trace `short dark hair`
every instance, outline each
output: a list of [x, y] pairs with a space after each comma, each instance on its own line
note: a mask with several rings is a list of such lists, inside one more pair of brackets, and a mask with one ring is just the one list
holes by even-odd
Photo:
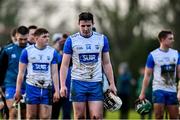
[[44, 28], [39, 28], [34, 32], [34, 36], [41, 36], [39, 35], [50, 33]]
[[82, 20], [86, 20], [84, 21], [88, 20], [91, 20], [92, 22], [93, 23], [94, 23], [93, 14], [89, 12], [83, 12], [79, 14], [79, 22]]
[[158, 38], [160, 42], [162, 38], [166, 38], [168, 34], [172, 34], [174, 33], [170, 30], [162, 30], [160, 33], [159, 31]]
[[67, 37], [68, 39], [68, 34], [65, 33], [61, 36], [66, 39]]
[[35, 29], [39, 28], [35, 25], [31, 25], [27, 28], [30, 30], [31, 29]]
[[16, 33], [16, 28], [12, 28], [10, 34], [12, 37], [15, 37]]
[[94, 27], [92, 27], [92, 31], [96, 32], [96, 28]]
[[20, 26], [16, 29], [16, 33], [18, 33], [22, 35], [25, 35], [29, 33], [29, 29], [25, 26]]

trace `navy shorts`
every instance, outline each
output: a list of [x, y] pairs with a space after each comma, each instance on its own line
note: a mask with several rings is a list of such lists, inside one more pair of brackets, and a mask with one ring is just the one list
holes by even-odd
[[102, 82], [89, 82], [77, 80], [72, 80], [71, 87], [71, 91], [70, 100], [72, 100], [74, 102], [79, 102], [94, 101], [103, 101], [104, 98], [103, 93], [102, 86]]
[[[17, 88], [12, 86], [10, 87], [11, 86], [5, 88], [5, 97], [7, 100], [10, 99], [14, 99], [14, 96], [16, 89]], [[21, 89], [21, 93], [22, 95], [25, 94], [25, 90], [23, 89]]]
[[52, 87], [50, 88], [42, 88], [34, 86], [27, 84], [26, 85], [26, 103], [29, 104], [41, 104], [52, 105], [52, 100], [53, 96], [52, 93], [53, 95], [52, 91]]
[[155, 90], [154, 92], [153, 90], [153, 95], [152, 100], [153, 98], [153, 103], [159, 103], [162, 104], [160, 103], [167, 105], [177, 105], [178, 104], [177, 93], [175, 92], [171, 92], [160, 90]]

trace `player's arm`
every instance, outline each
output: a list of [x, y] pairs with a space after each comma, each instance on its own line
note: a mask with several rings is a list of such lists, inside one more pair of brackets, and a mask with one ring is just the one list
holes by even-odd
[[109, 52], [105, 52], [104, 54], [103, 52], [103, 58], [102, 63], [104, 72], [106, 75], [110, 84], [109, 88], [115, 95], [117, 91], [117, 90], [115, 86], [114, 78], [113, 73], [113, 71], [110, 59], [109, 54]]
[[177, 66], [177, 70], [178, 84], [178, 92], [177, 96], [179, 103], [180, 101], [180, 56], [179, 54]]
[[58, 101], [60, 97], [59, 94], [59, 86], [58, 71], [58, 65], [59, 59], [58, 58], [59, 56], [57, 51], [55, 50], [54, 49], [53, 58], [51, 62], [51, 75], [53, 82], [55, 91], [53, 97], [53, 101], [56, 102]]
[[70, 62], [72, 53], [73, 53], [72, 46], [72, 41], [70, 37], [68, 37], [64, 45], [63, 54], [63, 55], [60, 71], [60, 79], [61, 87], [60, 91], [61, 97], [67, 97], [67, 89], [66, 84], [65, 84], [68, 72]]
[[19, 69], [17, 79], [16, 88], [15, 99], [18, 103], [21, 98], [21, 89], [22, 83], [24, 79], [25, 72], [27, 67], [27, 64], [26, 64], [19, 62]]
[[52, 67], [52, 71], [51, 72], [54, 86], [55, 92], [53, 97], [54, 99], [53, 100], [54, 102], [58, 101], [60, 97], [59, 94], [59, 86], [58, 73], [58, 68], [57, 64], [52, 64], [51, 67]]
[[117, 91], [117, 90], [115, 86], [114, 80], [113, 71], [110, 59], [109, 51], [109, 47], [108, 38], [105, 36], [103, 36], [104, 41], [104, 45], [102, 51], [102, 64], [104, 72], [106, 75], [110, 84], [109, 88], [115, 95]]
[[8, 66], [8, 56], [5, 50], [6, 49], [2, 49], [1, 53], [0, 54], [0, 74], [1, 72], [0, 77], [0, 87], [3, 83], [5, 78], [5, 76]]
[[20, 102], [19, 101], [21, 98], [21, 89], [22, 83], [24, 79], [25, 72], [27, 67], [28, 61], [27, 55], [27, 51], [28, 50], [24, 49], [21, 54], [20, 58], [19, 67], [17, 79], [16, 88], [16, 92], [14, 96], [16, 101], [16, 102]]
[[60, 76], [61, 88], [60, 92], [62, 97], [67, 97], [67, 92], [66, 83], [65, 85], [66, 81], [66, 78], [68, 73], [69, 65], [71, 59], [71, 55], [69, 54], [65, 54], [64, 52], [63, 57], [60, 70]]
[[144, 75], [142, 86], [140, 95], [139, 96], [140, 101], [141, 100], [145, 99], [145, 93], [147, 86], [148, 88], [149, 83], [153, 70], [154, 65], [154, 61], [152, 56], [150, 53], [147, 59], [145, 70]]
[[145, 67], [144, 79], [143, 80], [141, 92], [139, 98], [140, 100], [145, 99], [145, 93], [147, 86], [148, 88], [149, 83], [152, 73], [153, 70], [151, 68]]

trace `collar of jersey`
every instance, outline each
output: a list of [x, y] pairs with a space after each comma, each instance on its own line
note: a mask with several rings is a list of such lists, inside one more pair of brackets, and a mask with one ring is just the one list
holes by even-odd
[[86, 37], [82, 35], [81, 34], [79, 31], [80, 36], [84, 38], [89, 38], [93, 35], [93, 31], [92, 34], [90, 36]]
[[34, 47], [39, 50], [44, 50], [47, 46], [41, 49], [36, 47], [35, 43], [34, 46]]
[[160, 51], [163, 52], [167, 53], [169, 50], [169, 48], [166, 52], [166, 50], [163, 50], [159, 48]]

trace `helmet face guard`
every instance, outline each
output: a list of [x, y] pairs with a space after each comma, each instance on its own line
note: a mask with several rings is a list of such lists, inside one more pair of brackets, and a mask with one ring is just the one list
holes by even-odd
[[150, 113], [152, 107], [151, 103], [146, 99], [142, 100], [137, 99], [139, 100], [136, 100], [135, 105], [135, 111], [142, 115], [144, 115]]
[[104, 94], [104, 105], [105, 109], [109, 110], [110, 111], [114, 111], [120, 109], [120, 108], [122, 104], [122, 102], [120, 98], [112, 93], [111, 91], [107, 90]]

